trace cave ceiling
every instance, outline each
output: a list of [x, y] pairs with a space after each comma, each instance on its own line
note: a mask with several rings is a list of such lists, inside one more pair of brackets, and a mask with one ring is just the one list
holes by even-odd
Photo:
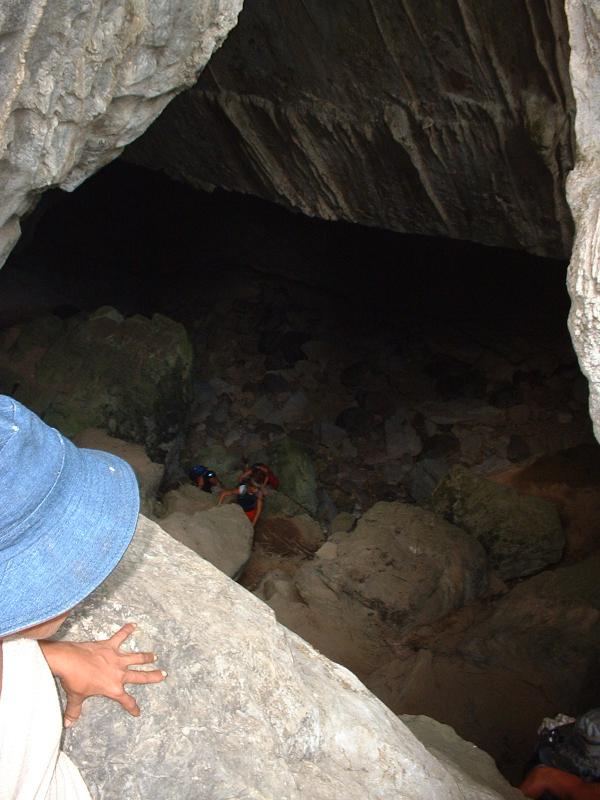
[[141, 139], [128, 149], [127, 157], [141, 164], [162, 169], [201, 188], [217, 187], [252, 194], [323, 219], [338, 219], [405, 232], [449, 237], [514, 248], [553, 258], [567, 258], [572, 244], [572, 222], [565, 195], [565, 177], [573, 165], [573, 97], [569, 76], [569, 39], [564, 4], [559, 0], [453, 1], [427, 0], [353, 0], [324, 3], [313, 0], [248, 0], [234, 29], [191, 90], [180, 95]]

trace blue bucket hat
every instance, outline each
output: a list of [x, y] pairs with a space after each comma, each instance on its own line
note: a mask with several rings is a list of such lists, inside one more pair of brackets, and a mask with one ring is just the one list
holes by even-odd
[[71, 609], [88, 595], [112, 572], [127, 548], [135, 530], [139, 509], [139, 491], [135, 474], [128, 464], [114, 455], [100, 451], [78, 448], [16, 400], [0, 394], [0, 638], [51, 619]]

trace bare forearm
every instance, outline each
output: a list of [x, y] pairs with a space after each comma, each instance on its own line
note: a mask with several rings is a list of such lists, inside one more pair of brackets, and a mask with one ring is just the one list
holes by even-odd
[[70, 652], [73, 646], [70, 642], [46, 640], [39, 640], [38, 643], [53, 675], [60, 677], [64, 677], [66, 666], [69, 660]]
[[236, 490], [226, 490], [222, 492], [221, 493], [219, 497], [218, 504], [219, 505], [220, 505], [228, 498], [232, 496], [236, 493]]

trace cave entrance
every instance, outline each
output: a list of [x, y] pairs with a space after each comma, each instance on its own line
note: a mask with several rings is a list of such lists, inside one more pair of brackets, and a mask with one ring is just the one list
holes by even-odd
[[[103, 305], [115, 306], [125, 315], [163, 313], [185, 324], [197, 348], [197, 381], [217, 378], [258, 393], [243, 419], [218, 418], [211, 435], [231, 441], [242, 423], [241, 439], [251, 436], [251, 427], [278, 425], [312, 446], [319, 437], [330, 445], [339, 436], [346, 457], [324, 458], [318, 479], [344, 508], [364, 508], [377, 499], [402, 496], [420, 499], [449, 464], [460, 462], [486, 473], [536, 455], [594, 442], [587, 411], [587, 387], [576, 362], [566, 325], [569, 301], [565, 286], [566, 262], [458, 241], [406, 235], [344, 223], [313, 220], [254, 198], [224, 192], [204, 193], [119, 159], [71, 193], [49, 191], [24, 226], [23, 238], [0, 274], [2, 293], [0, 321], [3, 325], [53, 309], [64, 316], [81, 309], [91, 311]], [[265, 373], [273, 386], [286, 387], [277, 400], [265, 388]]]
[[[185, 479], [185, 465], [221, 453], [233, 477], [246, 460], [268, 460], [283, 440], [307, 456], [314, 485], [310, 495], [296, 500], [330, 536], [351, 535], [367, 510], [380, 500], [426, 506], [436, 485], [454, 466], [557, 502], [569, 536], [563, 565], [595, 574], [594, 562], [600, 542], [600, 461], [587, 410], [587, 385], [579, 370], [567, 330], [566, 263], [463, 242], [404, 235], [347, 224], [311, 220], [256, 199], [223, 192], [201, 193], [159, 174], [117, 160], [70, 194], [49, 191], [25, 223], [23, 237], [0, 274], [0, 320], [5, 361], [19, 356], [13, 342], [30, 321], [48, 313], [65, 319], [109, 305], [125, 316], [163, 314], [183, 324], [194, 346], [192, 389], [176, 447], [167, 454], [167, 489]], [[532, 745], [537, 714], [578, 711], [581, 703], [596, 700], [590, 687], [600, 643], [578, 648], [568, 688], [531, 687], [535, 658], [522, 640], [532, 619], [532, 640], [544, 659], [537, 678], [561, 681], [565, 648], [550, 652], [548, 640], [563, 634], [565, 602], [536, 622], [532, 601], [512, 602], [522, 578], [494, 582], [484, 597], [438, 622], [360, 647], [357, 637], [316, 630], [297, 614], [307, 598], [288, 593], [295, 611], [283, 620], [333, 658], [353, 668], [395, 711], [432, 714], [493, 753], [509, 777], [516, 778]], [[264, 580], [275, 567], [284, 583], [313, 554], [309, 543], [297, 544], [298, 529], [288, 522], [257, 528], [258, 551], [242, 581], [266, 599], [279, 591], [276, 580], [266, 592]], [[504, 601], [518, 610], [499, 634], [489, 623]], [[365, 613], [399, 626], [399, 619], [375, 597]], [[527, 650], [508, 658], [512, 640]], [[521, 717], [514, 706], [525, 703], [530, 711]], [[536, 597], [548, 590], [545, 584], [531, 591]]]

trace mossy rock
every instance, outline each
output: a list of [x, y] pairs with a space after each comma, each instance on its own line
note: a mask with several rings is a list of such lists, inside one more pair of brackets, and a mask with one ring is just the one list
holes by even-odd
[[77, 315], [65, 322], [47, 317], [25, 325], [5, 356], [13, 362], [12, 373], [18, 373], [23, 377], [14, 391], [14, 395], [67, 435], [72, 436], [87, 428], [100, 427], [123, 439], [143, 444], [153, 460], [160, 462], [185, 421], [189, 392], [189, 381], [193, 357], [192, 347], [184, 326], [156, 313], [151, 319], [138, 315], [125, 319], [117, 311], [105, 307], [90, 315]]
[[293, 499], [281, 491], [276, 491], [268, 490], [263, 513], [263, 517], [280, 516], [294, 517], [306, 514], [305, 508]]
[[269, 453], [269, 465], [280, 480], [280, 491], [297, 503], [312, 516], [316, 515], [318, 504], [316, 479], [313, 461], [308, 451], [299, 442], [287, 437], [273, 445]]
[[518, 578], [536, 573], [560, 561], [565, 545], [565, 538], [557, 508], [551, 503], [540, 498], [522, 495], [509, 487], [500, 485], [473, 473], [458, 465], [450, 471], [435, 490], [428, 504], [431, 509], [476, 538], [486, 550], [491, 565], [504, 580]]

